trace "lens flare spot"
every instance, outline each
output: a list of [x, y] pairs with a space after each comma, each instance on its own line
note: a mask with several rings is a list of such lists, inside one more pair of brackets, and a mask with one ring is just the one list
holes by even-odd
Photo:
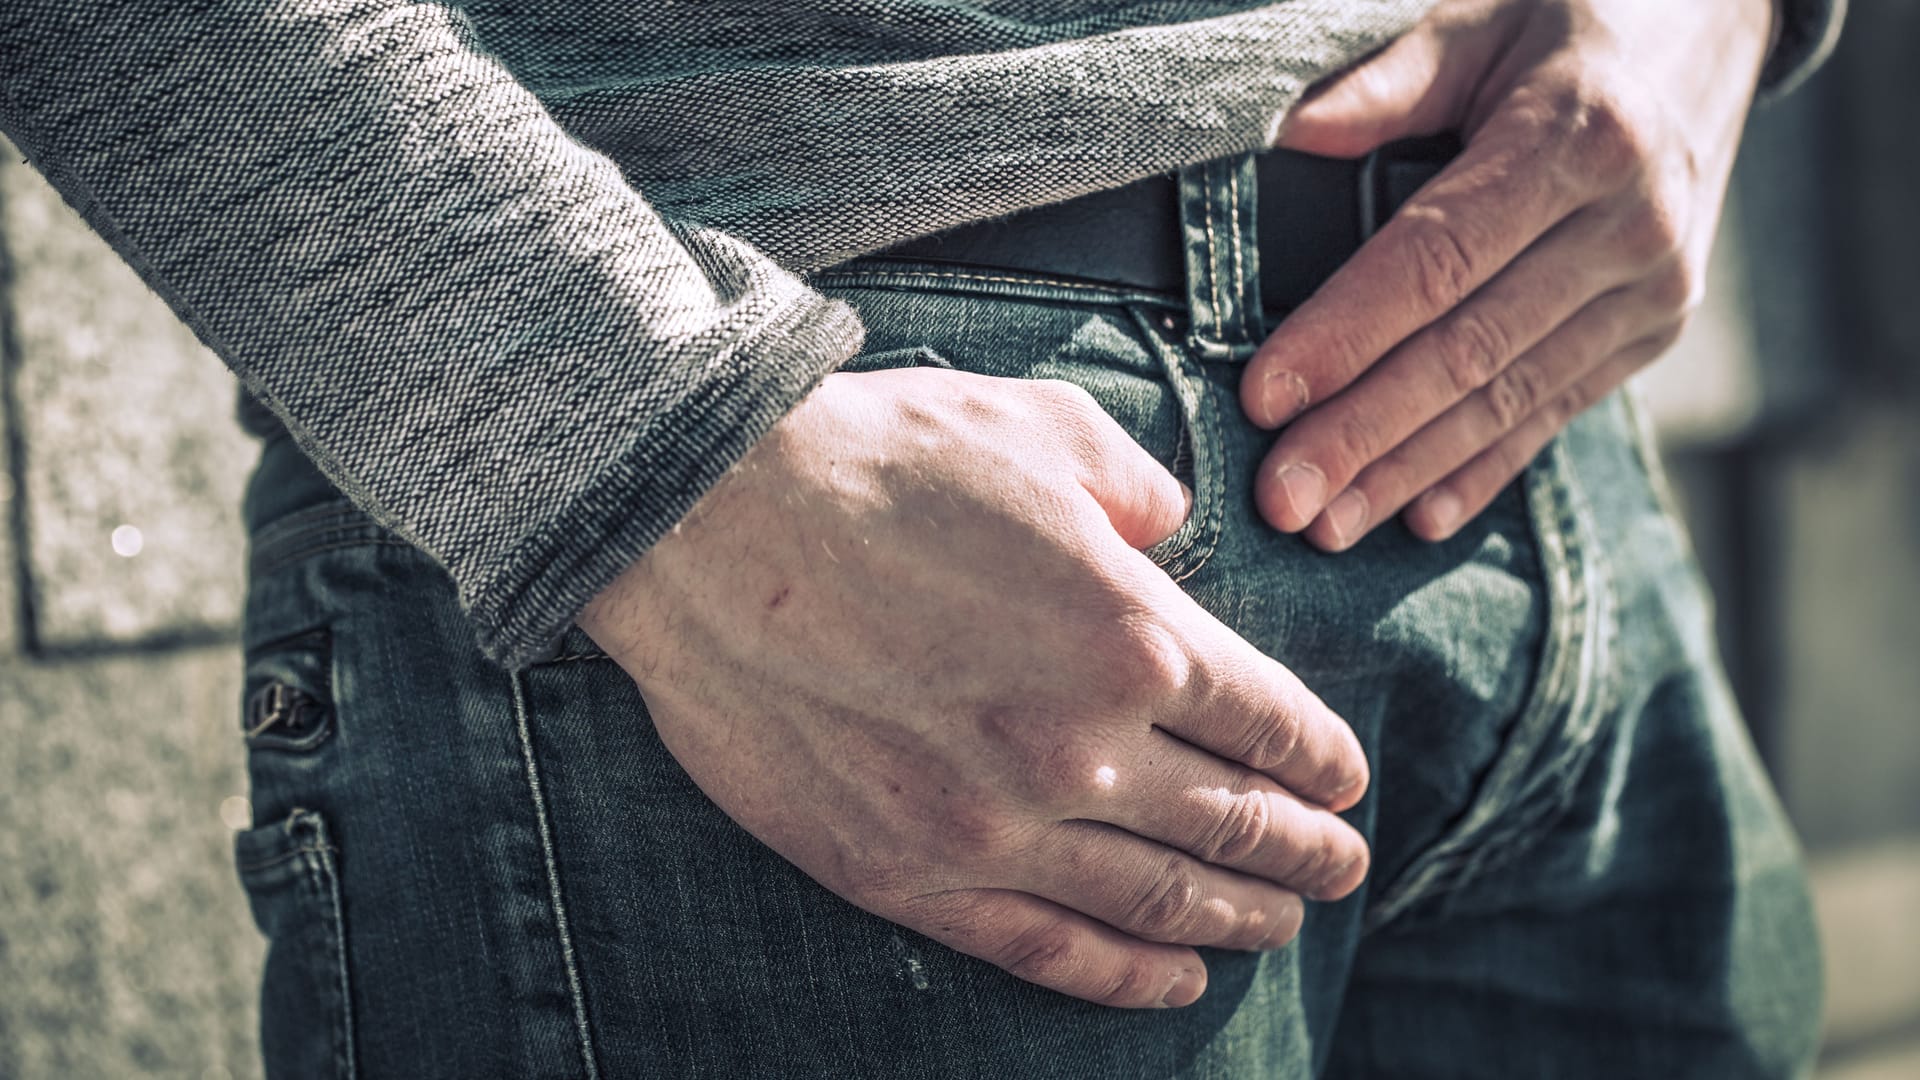
[[129, 558], [136, 556], [144, 549], [144, 538], [141, 530], [136, 526], [124, 524], [113, 529], [110, 539], [111, 545], [116, 554]]
[[237, 832], [246, 830], [252, 826], [252, 810], [250, 802], [247, 798], [235, 795], [223, 799], [219, 807], [219, 815], [223, 823], [231, 830]]

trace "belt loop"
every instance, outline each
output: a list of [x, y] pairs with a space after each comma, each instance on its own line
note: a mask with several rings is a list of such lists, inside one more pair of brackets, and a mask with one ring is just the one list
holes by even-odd
[[1180, 169], [1179, 190], [1183, 250], [1186, 269], [1190, 348], [1204, 360], [1243, 360], [1250, 357], [1264, 335], [1256, 226], [1256, 172], [1254, 155], [1247, 154]]

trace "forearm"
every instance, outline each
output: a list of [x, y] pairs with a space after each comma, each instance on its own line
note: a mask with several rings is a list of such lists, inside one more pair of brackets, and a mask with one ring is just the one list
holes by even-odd
[[386, 0], [288, 6], [232, 0], [184, 9], [156, 2], [112, 6], [30, 0], [0, 17], [0, 124], [65, 195], [280, 418], [348, 496], [448, 566], [491, 654], [511, 664], [536, 654], [590, 597], [630, 563], [811, 386], [858, 347], [858, 320], [730, 236], [665, 223], [607, 160], [569, 138], [528, 90], [482, 50], [459, 12]]

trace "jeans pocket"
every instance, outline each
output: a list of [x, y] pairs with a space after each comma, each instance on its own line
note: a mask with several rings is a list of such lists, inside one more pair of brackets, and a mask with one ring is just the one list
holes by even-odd
[[297, 808], [283, 819], [239, 833], [235, 839], [235, 862], [256, 924], [269, 943], [260, 999], [260, 1039], [268, 1075], [275, 1080], [354, 1077], [355, 1071], [348, 965], [337, 863], [338, 855], [321, 814]]
[[1155, 326], [1146, 311], [1129, 309], [1142, 338], [1153, 350], [1162, 367], [1162, 378], [1178, 409], [1180, 422], [1169, 470], [1193, 492], [1193, 508], [1180, 530], [1147, 551], [1148, 557], [1178, 582], [1201, 570], [1217, 548], [1221, 535], [1227, 498], [1224, 437], [1216, 395], [1200, 363], [1183, 344], [1172, 341]]
[[1144, 450], [1194, 491], [1194, 510], [1182, 528], [1147, 554], [1177, 581], [1197, 571], [1215, 551], [1223, 524], [1225, 503], [1224, 458], [1216, 393], [1197, 359], [1166, 328], [1164, 306], [1037, 279], [993, 278], [991, 284], [970, 282], [938, 268], [861, 266], [824, 275], [817, 283], [830, 294], [854, 304], [866, 325], [869, 350], [840, 369], [851, 373], [928, 365], [999, 378], [1060, 380], [1080, 386]]

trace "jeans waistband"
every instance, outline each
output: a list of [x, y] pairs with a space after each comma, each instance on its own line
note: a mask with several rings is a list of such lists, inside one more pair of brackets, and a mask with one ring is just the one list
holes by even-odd
[[1206, 163], [1111, 190], [910, 241], [855, 262], [900, 261], [956, 265], [1074, 279], [1127, 290], [1185, 296], [1190, 302], [1195, 345], [1205, 355], [1236, 357], [1250, 353], [1271, 318], [1297, 307], [1359, 247], [1392, 213], [1458, 153], [1459, 143], [1450, 135], [1397, 142], [1356, 160], [1327, 159], [1281, 150]]

